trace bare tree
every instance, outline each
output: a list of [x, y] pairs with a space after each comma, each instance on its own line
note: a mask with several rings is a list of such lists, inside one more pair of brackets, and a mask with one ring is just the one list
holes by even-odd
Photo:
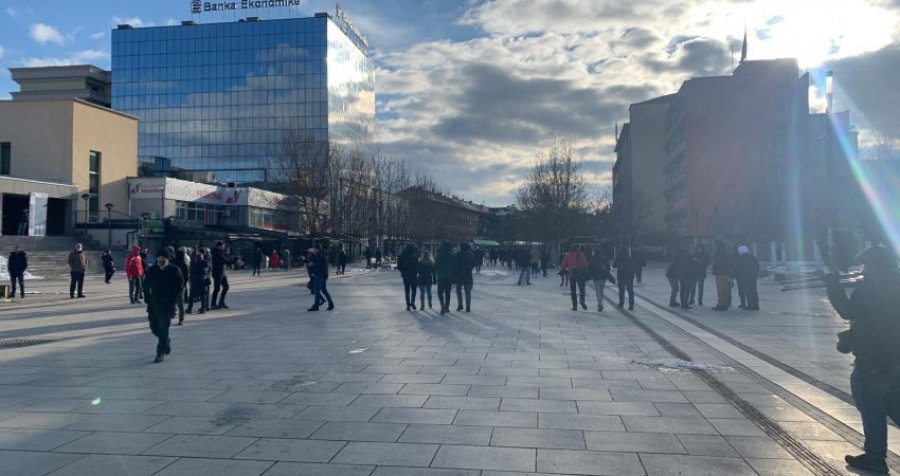
[[518, 194], [518, 203], [520, 208], [533, 217], [538, 232], [554, 249], [558, 249], [559, 240], [566, 232], [567, 220], [585, 211], [589, 205], [589, 200], [586, 181], [579, 167], [579, 163], [572, 141], [557, 138], [544, 153], [539, 154], [536, 163], [526, 184], [521, 187]]

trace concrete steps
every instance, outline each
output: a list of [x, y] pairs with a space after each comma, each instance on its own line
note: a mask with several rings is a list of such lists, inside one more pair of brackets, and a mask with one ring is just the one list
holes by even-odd
[[[46, 279], [57, 279], [69, 277], [68, 256], [75, 243], [79, 241], [76, 237], [68, 236], [39, 237], [21, 236], [0, 236], [0, 254], [3, 266], [2, 274], [6, 274], [6, 259], [17, 245], [28, 254], [29, 267], [27, 271], [32, 275]], [[88, 275], [103, 275], [101, 255], [103, 250], [85, 248], [89, 264]], [[124, 258], [126, 254], [124, 251], [113, 251], [114, 260], [117, 272], [124, 272]]]

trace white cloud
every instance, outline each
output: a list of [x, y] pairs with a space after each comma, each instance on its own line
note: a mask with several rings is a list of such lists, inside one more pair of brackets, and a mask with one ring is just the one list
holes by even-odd
[[53, 43], [61, 45], [65, 43], [65, 38], [55, 27], [41, 23], [31, 24], [30, 33], [30, 37], [39, 44], [44, 45], [48, 43]]
[[143, 21], [140, 17], [122, 17], [114, 16], [113, 21], [114, 25], [124, 24], [128, 24], [136, 28], [154, 26], [154, 22], [147, 22]]
[[5, 13], [12, 18], [17, 18], [20, 14], [20, 12], [15, 8], [11, 6], [9, 6], [5, 8]]
[[164, 23], [168, 26], [173, 26], [178, 25], [181, 23], [179, 21], [173, 18], [167, 18]]
[[89, 38], [95, 40], [102, 39], [106, 36], [106, 32], [105, 31], [101, 31], [101, 32], [94, 33], [89, 36]]
[[39, 58], [27, 58], [23, 60], [23, 65], [27, 67], [56, 66], [65, 66], [83, 64], [89, 63], [94, 64], [100, 63], [101, 64], [108, 62], [110, 58], [110, 53], [106, 51], [89, 49], [73, 52], [69, 56], [62, 58], [45, 57]]
[[1, 44], [0, 46], [0, 59], [4, 59], [3, 58], [5, 54], [5, 50], [3, 46]]

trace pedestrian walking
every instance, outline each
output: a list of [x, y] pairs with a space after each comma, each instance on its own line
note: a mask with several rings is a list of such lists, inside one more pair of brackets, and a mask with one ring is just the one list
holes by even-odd
[[679, 278], [682, 271], [679, 267], [681, 263], [680, 256], [682, 251], [679, 249], [672, 258], [666, 270], [666, 277], [670, 286], [670, 292], [669, 307], [678, 307], [679, 303], [677, 300], [679, 296], [680, 286], [680, 282]]
[[380, 248], [377, 248], [375, 254], [375, 261], [376, 269], [380, 269], [382, 265], [382, 256], [383, 258], [382, 252]]
[[21, 249], [17, 244], [8, 257], [7, 262], [7, 269], [10, 276], [11, 284], [11, 292], [10, 297], [14, 298], [17, 290], [17, 283], [20, 295], [20, 298], [24, 298], [25, 291], [24, 280], [24, 274], [28, 266], [27, 253]]
[[705, 282], [708, 268], [712, 260], [702, 244], [697, 246], [693, 255], [694, 273], [693, 271], [695, 285], [691, 288], [689, 304], [693, 304], [696, 300], [697, 305], [702, 307], [703, 303]]
[[211, 255], [212, 259], [211, 266], [211, 272], [214, 285], [210, 307], [211, 310], [226, 309], [230, 308], [225, 304], [225, 298], [230, 287], [226, 273], [226, 265], [230, 262], [224, 251], [224, 243], [218, 240], [212, 250]]
[[757, 283], [759, 271], [759, 266], [758, 259], [751, 252], [747, 246], [743, 245], [738, 248], [738, 254], [735, 265], [735, 277], [737, 281], [740, 292], [741, 304], [740, 308], [749, 311], [754, 311], [759, 310], [759, 299], [757, 287]]
[[182, 290], [177, 299], [177, 307], [179, 320], [178, 324], [179, 326], [183, 325], [185, 313], [185, 302], [189, 299], [188, 292], [188, 283], [190, 280], [190, 259], [185, 247], [179, 247], [174, 256], [174, 265], [180, 270], [182, 277]]
[[209, 310], [209, 289], [211, 282], [211, 266], [205, 252], [205, 248], [201, 245], [193, 255], [190, 262], [190, 292], [186, 314], [192, 314], [194, 302], [198, 300], [200, 308], [197, 314], [203, 314]]
[[609, 260], [601, 250], [595, 248], [589, 260], [589, 275], [593, 283], [598, 306], [598, 312], [602, 312], [604, 308], [603, 304], [605, 287], [607, 281], [615, 284], [616, 280], [611, 273], [611, 265]]
[[334, 310], [334, 303], [327, 288], [328, 270], [328, 261], [322, 249], [321, 245], [317, 244], [313, 248], [309, 250], [312, 265], [310, 269], [311, 278], [313, 281], [314, 305], [307, 311], [318, 311], [321, 304], [328, 303], [327, 311]]
[[480, 248], [474, 249], [475, 261], [475, 269], [476, 273], [481, 274], [481, 269], [483, 265], [485, 256], [484, 251]]
[[261, 277], [261, 271], [260, 269], [263, 263], [263, 253], [260, 245], [256, 245], [253, 253], [251, 257], [251, 261], [252, 271], [251, 276]]
[[531, 275], [536, 276], [540, 269], [540, 258], [541, 254], [539, 249], [536, 247], [532, 247], [529, 252], [530, 258]]
[[586, 310], [585, 293], [586, 282], [588, 278], [588, 260], [578, 245], [573, 245], [563, 259], [561, 265], [562, 270], [567, 273], [570, 286], [570, 292], [572, 303], [572, 310], [577, 311], [579, 302], [585, 311]]
[[425, 299], [427, 294], [428, 309], [432, 309], [432, 285], [436, 282], [435, 262], [430, 253], [426, 250], [418, 264], [418, 271], [417, 282], [419, 287], [420, 309], [424, 309], [425, 305]]
[[73, 251], [69, 253], [68, 260], [68, 264], [70, 271], [70, 299], [75, 298], [77, 293], [77, 298], [84, 298], [83, 289], [85, 274], [88, 267], [88, 260], [87, 255], [83, 253], [83, 247], [81, 243], [75, 243]]
[[363, 253], [364, 258], [366, 263], [366, 268], [367, 270], [372, 268], [372, 253], [370, 248], [368, 247], [367, 246]]
[[628, 309], [633, 311], [634, 305], [634, 291], [633, 289], [636, 267], [626, 248], [622, 247], [617, 251], [613, 267], [617, 269], [616, 276], [619, 297], [618, 304], [618, 308], [622, 309], [624, 305], [625, 293], [628, 292], [629, 305]]
[[337, 274], [344, 275], [346, 271], [346, 267], [349, 262], [349, 256], [345, 250], [342, 247], [338, 256], [338, 270]]
[[717, 305], [711, 309], [715, 311], [726, 311], [730, 307], [732, 302], [731, 289], [731, 284], [733, 265], [732, 255], [723, 241], [716, 241], [712, 266], [712, 273], [715, 277], [717, 293]]
[[561, 253], [558, 263], [560, 267], [560, 271], [557, 273], [561, 276], [560, 288], [568, 284], [569, 280], [568, 275], [563, 268], [562, 263], [566, 255], [565, 253]]
[[416, 300], [417, 283], [416, 281], [418, 273], [418, 257], [414, 245], [408, 244], [398, 258], [397, 265], [398, 272], [400, 271], [403, 283], [407, 311], [416, 310], [415, 300]]
[[[457, 311], [471, 312], [471, 299], [473, 286], [474, 282], [473, 277], [473, 271], [475, 267], [475, 256], [467, 242], [462, 242], [459, 247], [460, 249], [456, 257], [456, 274], [455, 278], [457, 301], [458, 304]], [[465, 296], [465, 308], [463, 308], [463, 296]]]
[[276, 270], [280, 268], [280, 256], [277, 251], [278, 250], [272, 250], [271, 255], [270, 262], [271, 270]]
[[286, 248], [283, 252], [281, 259], [284, 270], [290, 271], [292, 268], [292, 255], [291, 250]]
[[183, 289], [183, 277], [179, 268], [169, 263], [172, 257], [169, 249], [163, 248], [157, 252], [156, 264], [148, 269], [144, 283], [144, 294], [151, 331], [157, 338], [157, 343], [155, 363], [163, 362], [165, 355], [169, 355], [171, 351], [171, 342], [169, 336], [169, 326], [175, 314], [176, 302]]
[[897, 312], [900, 307], [900, 275], [898, 275], [896, 257], [884, 246], [874, 246], [861, 253], [858, 259], [863, 267], [863, 280], [848, 298], [837, 275], [830, 274], [823, 277], [830, 302], [839, 315], [850, 322], [850, 328], [840, 333], [837, 348], [842, 353], [853, 353], [856, 358], [850, 380], [850, 386], [854, 402], [861, 416], [865, 439], [863, 454], [845, 456], [846, 463], [853, 468], [888, 475], [888, 468], [886, 463], [888, 434], [887, 417], [891, 418], [896, 425], [900, 425], [900, 330], [900, 316]]
[[520, 270], [520, 273], [517, 285], [531, 285], [530, 276], [531, 278], [531, 256], [527, 249], [522, 248], [517, 254], [516, 259], [516, 263]]
[[451, 245], [445, 241], [440, 247], [435, 262], [435, 273], [437, 280], [437, 290], [439, 299], [441, 306], [441, 315], [450, 312], [451, 289], [456, 275], [456, 259], [452, 251]]
[[131, 252], [126, 256], [125, 265], [126, 276], [129, 283], [129, 299], [132, 305], [140, 302], [140, 298], [142, 294], [143, 283], [142, 282], [145, 270], [140, 253], [141, 249], [139, 246], [135, 245], [131, 247]]
[[115, 272], [115, 266], [113, 257], [110, 249], [106, 249], [103, 253], [101, 257], [101, 261], [104, 271], [105, 277], [104, 282], [110, 285], [111, 279]]
[[550, 256], [548, 252], [545, 247], [541, 252], [540, 257], [540, 271], [545, 279], [548, 275], [547, 270], [549, 266]]
[[29, 208], [25, 208], [21, 211], [18, 227], [17, 234], [21, 236], [27, 236], [29, 231]]

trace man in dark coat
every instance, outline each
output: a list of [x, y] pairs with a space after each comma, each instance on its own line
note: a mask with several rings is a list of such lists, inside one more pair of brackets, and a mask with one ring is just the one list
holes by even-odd
[[417, 253], [414, 246], [410, 244], [406, 246], [404, 250], [398, 258], [397, 267], [398, 271], [400, 271], [403, 282], [406, 301], [406, 311], [416, 310], [415, 302], [417, 289], [418, 261]]
[[747, 246], [741, 245], [738, 249], [738, 253], [735, 266], [735, 277], [738, 283], [738, 287], [742, 292], [740, 293], [741, 301], [741, 308], [748, 311], [754, 311], [759, 310], [759, 300], [757, 286], [759, 267], [758, 259], [753, 255]]
[[437, 279], [437, 288], [439, 299], [441, 306], [441, 314], [445, 314], [449, 312], [451, 293], [451, 289], [456, 273], [456, 260], [451, 248], [450, 244], [445, 242], [441, 244], [435, 262], [435, 272]]
[[211, 267], [209, 262], [205, 254], [205, 249], [201, 246], [192, 254], [190, 265], [190, 293], [186, 313], [191, 315], [195, 300], [199, 302], [200, 309], [197, 313], [204, 314], [209, 308], [209, 288], [211, 281], [210, 273]]
[[696, 298], [696, 303], [702, 307], [704, 294], [705, 280], [707, 275], [707, 271], [711, 260], [709, 255], [702, 245], [697, 245], [693, 256], [694, 274], [694, 286], [691, 288], [689, 304], [693, 304]]
[[473, 270], [476, 264], [475, 260], [475, 256], [467, 242], [460, 243], [460, 250], [457, 256], [456, 271], [455, 281], [458, 307], [457, 311], [463, 311], [463, 292], [465, 295], [465, 312], [471, 312], [471, 296], [473, 285]]
[[633, 310], [634, 306], [634, 293], [633, 288], [635, 273], [635, 266], [626, 248], [622, 247], [617, 251], [613, 267], [617, 270], [616, 275], [616, 279], [618, 286], [619, 295], [618, 308], [623, 308], [626, 290], [628, 292], [629, 300], [629, 310]]
[[882, 246], [875, 246], [865, 251], [858, 257], [863, 266], [864, 280], [853, 292], [848, 299], [837, 275], [827, 275], [823, 277], [826, 283], [829, 300], [840, 316], [850, 321], [850, 329], [839, 333], [838, 350], [843, 353], [852, 352], [855, 356], [855, 363], [850, 382], [854, 402], [861, 415], [865, 438], [864, 449], [866, 453], [857, 456], [847, 455], [844, 459], [850, 467], [885, 474], [889, 473], [886, 463], [888, 434], [886, 421], [889, 416], [895, 424], [900, 425], [900, 331], [900, 292], [900, 275], [897, 270], [896, 259], [888, 249]]
[[334, 303], [327, 288], [328, 270], [328, 260], [326, 255], [323, 251], [321, 245], [317, 244], [314, 248], [310, 250], [310, 259], [312, 262], [309, 269], [311, 278], [313, 281], [314, 305], [307, 311], [318, 311], [321, 304], [327, 302], [328, 304], [327, 310], [334, 310]]
[[725, 243], [721, 241], [716, 241], [712, 267], [712, 273], [715, 277], [717, 293], [717, 305], [711, 309], [715, 311], [726, 311], [731, 305], [732, 300], [731, 291], [731, 282], [733, 270], [733, 261], [732, 256]]
[[220, 241], [215, 244], [212, 253], [212, 266], [211, 270], [214, 286], [211, 302], [210, 309], [214, 310], [219, 309], [226, 309], [230, 308], [225, 304], [225, 298], [230, 287], [226, 273], [226, 265], [229, 261], [224, 252], [224, 243]]
[[15, 297], [16, 290], [18, 282], [21, 299], [24, 298], [24, 274], [28, 265], [26, 252], [21, 250], [17, 244], [8, 258], [7, 265], [11, 281], [11, 293], [10, 297]]
[[171, 351], [169, 332], [170, 321], [175, 315], [176, 302], [183, 289], [183, 278], [180, 269], [168, 261], [172, 258], [169, 249], [163, 248], [158, 251], [156, 264], [148, 268], [144, 281], [144, 292], [151, 332], [158, 338], [155, 363], [161, 363], [164, 359], [164, 355], [168, 355]]
[[110, 249], [106, 249], [102, 255], [101, 260], [105, 275], [104, 283], [110, 284], [111, 279], [115, 272], [114, 258], [113, 257]]
[[261, 247], [257, 244], [251, 258], [252, 272], [251, 276], [261, 276], [261, 271], [260, 271], [263, 261], [263, 253]]

